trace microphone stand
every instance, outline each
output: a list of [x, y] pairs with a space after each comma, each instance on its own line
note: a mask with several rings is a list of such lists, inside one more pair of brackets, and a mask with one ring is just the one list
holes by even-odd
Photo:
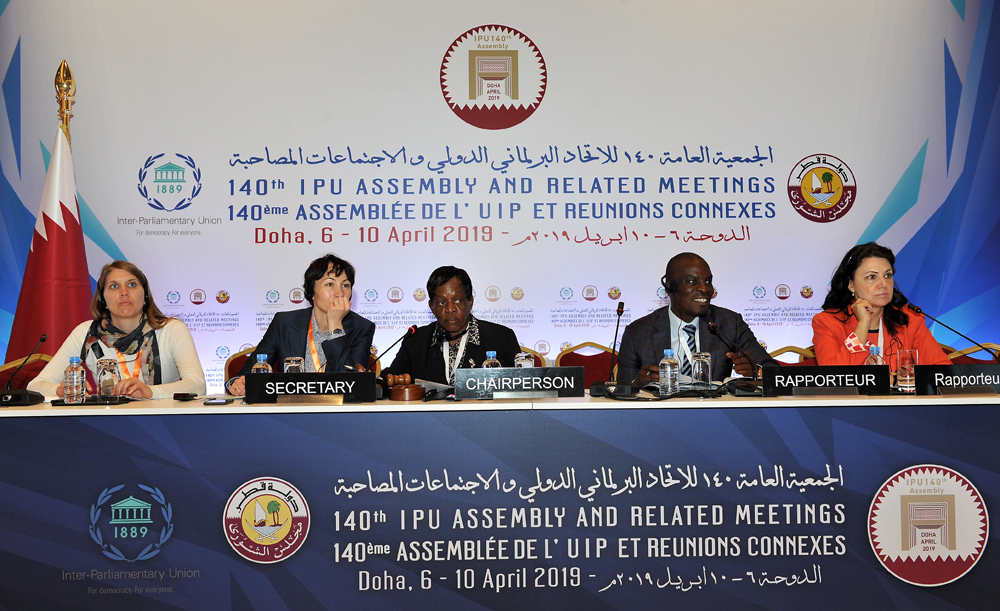
[[719, 328], [717, 323], [713, 321], [708, 324], [709, 331], [718, 336], [736, 353], [745, 357], [750, 361], [751, 369], [752, 373], [751, 382], [742, 382], [742, 384], [748, 384], [752, 383], [755, 388], [754, 394], [756, 394], [756, 389], [760, 388], [760, 382], [758, 379], [757, 365], [753, 357], [747, 351], [743, 350]]
[[22, 389], [16, 390], [11, 389], [14, 378], [28, 362], [38, 349], [47, 339], [47, 334], [42, 334], [39, 341], [27, 357], [24, 358], [21, 363], [11, 375], [7, 382], [5, 391], [0, 396], [0, 407], [19, 406], [25, 406], [37, 404], [44, 401], [44, 395], [36, 392]]
[[984, 346], [975, 341], [943, 322], [925, 312], [920, 307], [908, 302], [907, 307], [916, 313], [923, 315], [938, 324], [953, 332], [973, 344], [977, 346], [990, 355], [998, 363], [1000, 363], [1000, 356], [995, 352], [988, 349]]
[[615, 336], [612, 345], [612, 353], [611, 364], [608, 377], [610, 381], [606, 382], [597, 382], [593, 384], [590, 389], [590, 393], [591, 397], [600, 396], [605, 396], [609, 392], [614, 396], [629, 396], [636, 393], [636, 389], [630, 383], [625, 385], [619, 385], [617, 381], [617, 376], [614, 372], [617, 339], [620, 327], [620, 320], [624, 311], [624, 302], [619, 302], [616, 312], [617, 316]]

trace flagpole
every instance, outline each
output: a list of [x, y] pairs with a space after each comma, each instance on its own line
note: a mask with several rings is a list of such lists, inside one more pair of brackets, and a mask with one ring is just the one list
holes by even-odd
[[56, 99], [59, 103], [59, 108], [57, 115], [60, 120], [60, 128], [63, 132], [71, 148], [72, 147], [69, 124], [70, 120], [73, 116], [72, 107], [75, 102], [75, 97], [76, 87], [72, 72], [66, 60], [63, 59], [55, 75], [54, 83], [56, 92]]
[[30, 249], [25, 266], [8, 344], [6, 362], [26, 356], [44, 332], [48, 337], [40, 352], [52, 355], [78, 325], [92, 319], [91, 304], [92, 292], [86, 254], [86, 248], [77, 196], [75, 174], [69, 142], [70, 134], [69, 126], [76, 89], [74, 78], [67, 62], [63, 60], [56, 73], [54, 82], [59, 109], [57, 115], [60, 121], [52, 147]]

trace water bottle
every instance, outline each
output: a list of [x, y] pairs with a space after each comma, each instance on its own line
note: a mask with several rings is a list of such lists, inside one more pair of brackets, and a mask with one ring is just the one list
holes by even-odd
[[880, 352], [880, 348], [877, 346], [870, 346], [870, 353], [865, 362], [865, 365], [884, 365]]
[[64, 378], [64, 400], [66, 404], [83, 404], [86, 397], [86, 373], [79, 356], [73, 356], [69, 358], [69, 366], [66, 368]]
[[267, 354], [257, 354], [257, 361], [252, 368], [251, 373], [268, 373], [268, 374], [272, 373], [272, 368], [267, 361]]
[[659, 364], [659, 392], [661, 396], [676, 393], [679, 389], [678, 381], [679, 367], [679, 361], [675, 358], [673, 349], [664, 349], [664, 357]]
[[501, 363], [496, 357], [496, 351], [487, 351], [487, 357], [482, 364], [482, 368], [498, 368], [502, 367]]

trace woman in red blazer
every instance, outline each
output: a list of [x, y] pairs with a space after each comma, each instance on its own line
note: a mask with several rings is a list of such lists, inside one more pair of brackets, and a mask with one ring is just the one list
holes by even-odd
[[820, 365], [863, 365], [872, 346], [879, 346], [885, 362], [893, 372], [896, 368], [899, 349], [917, 349], [919, 361], [922, 365], [951, 363], [927, 328], [924, 315], [908, 310], [904, 311], [907, 300], [894, 286], [893, 278], [895, 257], [892, 250], [871, 242], [853, 247], [845, 256], [833, 276], [830, 290], [823, 304], [824, 311], [814, 316], [812, 322], [816, 357]]

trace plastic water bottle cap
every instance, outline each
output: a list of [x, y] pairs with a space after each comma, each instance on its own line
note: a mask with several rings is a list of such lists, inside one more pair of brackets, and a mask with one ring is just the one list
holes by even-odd
[[78, 365], [82, 362], [79, 356], [71, 356], [70, 358], [69, 356], [69, 361], [70, 365]]
[[267, 355], [265, 354], [258, 354], [257, 357], [257, 362], [259, 363], [266, 362], [267, 360]]
[[671, 357], [674, 355], [674, 351], [671, 349], [664, 349], [664, 356], [667, 357]]
[[492, 359], [496, 357], [496, 351], [487, 351], [487, 358], [491, 358]]

